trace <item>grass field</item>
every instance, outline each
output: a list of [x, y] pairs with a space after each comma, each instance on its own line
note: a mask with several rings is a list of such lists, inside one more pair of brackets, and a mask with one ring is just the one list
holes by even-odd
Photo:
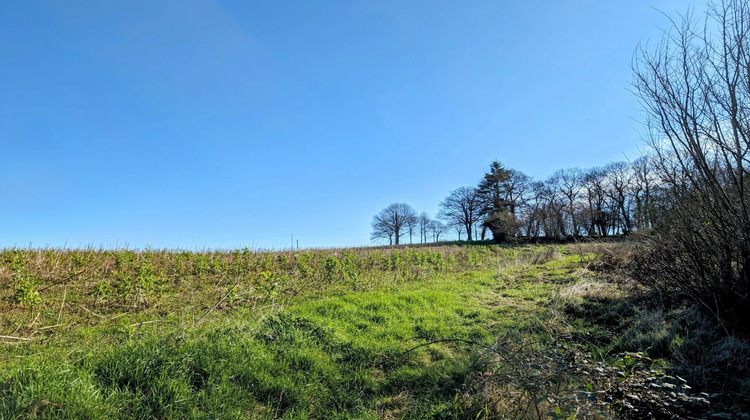
[[483, 418], [606, 417], [616, 414], [677, 413], [709, 407], [709, 399], [691, 394], [685, 381], [663, 373], [671, 367], [663, 347], [675, 341], [676, 333], [663, 317], [654, 329], [632, 321], [642, 315], [625, 302], [631, 292], [615, 278], [593, 269], [619, 245], [498, 247], [499, 246], [429, 247], [414, 249], [364, 249], [270, 253], [244, 251], [222, 252], [5, 250], [0, 255], [1, 315], [0, 329], [0, 418], [373, 418]]

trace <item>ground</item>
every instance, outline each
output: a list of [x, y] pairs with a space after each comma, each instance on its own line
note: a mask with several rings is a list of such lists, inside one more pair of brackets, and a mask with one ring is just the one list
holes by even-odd
[[652, 347], [670, 334], [660, 330], [624, 331], [638, 315], [629, 300], [634, 290], [619, 277], [600, 270], [602, 256], [620, 245], [499, 247], [498, 246], [312, 251], [292, 253], [180, 253], [161, 251], [4, 251], [0, 282], [5, 287], [0, 350], [0, 418], [511, 418], [651, 416], [708, 413], [711, 396], [694, 393], [684, 379], [669, 374], [670, 363]]

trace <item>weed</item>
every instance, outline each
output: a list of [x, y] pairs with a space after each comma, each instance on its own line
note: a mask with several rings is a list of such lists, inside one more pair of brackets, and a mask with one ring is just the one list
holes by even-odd
[[36, 275], [32, 275], [25, 266], [22, 258], [19, 259], [17, 255], [12, 259], [11, 264], [12, 278], [16, 284], [16, 286], [13, 298], [16, 302], [28, 306], [32, 311], [34, 306], [42, 302], [41, 296], [37, 290], [37, 286], [38, 280]]
[[98, 302], [102, 302], [112, 295], [113, 291], [110, 283], [107, 279], [94, 284], [93, 293], [96, 297]]
[[16, 302], [23, 304], [33, 309], [34, 306], [42, 301], [42, 299], [39, 293], [36, 289], [36, 279], [32, 276], [20, 276], [16, 290], [14, 294], [14, 298]]

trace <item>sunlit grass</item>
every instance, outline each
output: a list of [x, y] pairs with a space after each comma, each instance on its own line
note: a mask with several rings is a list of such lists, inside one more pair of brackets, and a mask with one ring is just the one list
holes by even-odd
[[[34, 414], [41, 417], [104, 418], [115, 416], [130, 418], [245, 418], [249, 417], [330, 418], [338, 415], [378, 418], [378, 411], [399, 410], [408, 406], [412, 417], [447, 408], [467, 371], [466, 359], [474, 350], [466, 345], [438, 343], [408, 351], [417, 345], [440, 338], [459, 338], [488, 344], [493, 339], [486, 329], [497, 320], [493, 312], [478, 305], [475, 295], [498, 281], [493, 272], [477, 272], [469, 276], [442, 275], [422, 283], [402, 284], [385, 290], [344, 294], [318, 300], [308, 300], [257, 319], [242, 311], [218, 317], [198, 329], [178, 326], [145, 329], [136, 334], [92, 327], [79, 329], [78, 339], [98, 346], [95, 350], [80, 348], [62, 357], [64, 340], [50, 342], [51, 349], [24, 357], [4, 369], [8, 386], [0, 399], [0, 412], [18, 415]], [[65, 397], [75, 392], [75, 399]]]
[[[0, 351], [0, 418], [373, 418], [487, 418], [522, 408], [499, 394], [483, 394], [475, 384], [485, 373], [502, 380], [507, 393], [528, 402], [537, 401], [534, 366], [570, 345], [587, 349], [601, 361], [640, 345], [648, 352], [656, 344], [675, 342], [675, 335], [655, 336], [669, 327], [638, 330], [646, 321], [623, 327], [627, 319], [638, 319], [620, 291], [595, 279], [597, 274], [586, 271], [587, 260], [563, 246], [549, 247], [494, 247], [403, 250], [343, 251], [246, 255], [247, 261], [231, 269], [232, 254], [182, 256], [179, 265], [185, 277], [177, 275], [173, 253], [154, 254], [149, 257], [132, 254], [131, 271], [90, 270], [86, 276], [66, 283], [67, 293], [47, 293], [59, 287], [28, 261], [40, 255], [24, 250], [25, 276], [34, 276], [43, 301], [30, 306], [18, 301], [3, 308], [5, 335], [28, 340], [5, 339]], [[139, 302], [117, 295], [125, 271], [132, 279], [145, 274], [165, 277], [159, 291]], [[496, 376], [488, 367], [503, 359], [490, 357], [502, 336], [510, 358], [526, 346], [533, 351], [510, 376]], [[92, 252], [83, 256], [88, 264], [106, 266], [122, 256]], [[557, 392], [573, 392], [587, 382], [561, 375]], [[97, 295], [105, 278], [111, 280], [109, 296]], [[557, 406], [567, 413], [577, 412], [579, 406]], [[626, 332], [621, 338], [611, 335], [614, 327]], [[544, 394], [549, 401], [557, 401], [558, 394]], [[45, 328], [53, 317], [61, 325]], [[4, 281], [12, 284], [17, 268]], [[547, 415], [536, 405], [536, 416]], [[154, 270], [141, 268], [147, 261]]]

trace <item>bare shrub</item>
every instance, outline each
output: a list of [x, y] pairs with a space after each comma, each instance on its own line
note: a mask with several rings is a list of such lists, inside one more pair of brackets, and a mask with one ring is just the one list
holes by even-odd
[[723, 0], [716, 3], [710, 3], [703, 19], [696, 19], [691, 12], [680, 16], [665, 33], [662, 41], [652, 48], [642, 47], [637, 51], [634, 63], [635, 80], [634, 85], [645, 111], [661, 194], [658, 207], [659, 221], [654, 227], [655, 235], [644, 243], [635, 261], [635, 276], [668, 303], [690, 300], [722, 323], [727, 331], [750, 332], [746, 321], [750, 313], [750, 201], [747, 158], [750, 148], [750, 3], [739, 0]]

